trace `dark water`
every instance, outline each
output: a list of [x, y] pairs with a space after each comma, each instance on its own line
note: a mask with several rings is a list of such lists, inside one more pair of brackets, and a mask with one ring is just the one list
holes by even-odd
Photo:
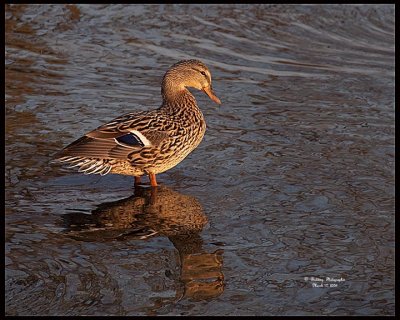
[[[6, 18], [6, 119], [6, 219], [6, 315], [394, 315], [394, 5], [60, 5], [6, 5]], [[118, 175], [90, 176], [65, 171], [49, 162], [51, 155], [86, 132], [123, 113], [154, 108], [160, 105], [160, 80], [167, 68], [181, 58], [199, 58], [212, 70], [215, 91], [224, 104], [218, 108], [200, 92], [194, 92], [205, 115], [208, 127], [205, 138], [199, 147], [179, 165], [158, 177], [161, 186], [156, 193], [145, 187], [133, 191], [133, 178]]]

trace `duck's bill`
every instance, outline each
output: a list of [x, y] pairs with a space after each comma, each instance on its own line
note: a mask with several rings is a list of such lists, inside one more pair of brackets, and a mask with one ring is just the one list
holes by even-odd
[[219, 98], [215, 95], [211, 87], [206, 87], [202, 89], [204, 90], [203, 91], [207, 94], [209, 98], [218, 104], [221, 104], [221, 102]]

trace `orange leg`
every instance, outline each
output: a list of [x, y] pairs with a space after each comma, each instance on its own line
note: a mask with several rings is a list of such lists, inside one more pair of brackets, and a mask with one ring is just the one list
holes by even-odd
[[135, 183], [134, 181], [135, 186], [140, 184], [141, 182], [141, 177], [139, 176], [134, 176], [134, 179]]
[[152, 187], [156, 187], [157, 186], [156, 175], [153, 173], [149, 173], [150, 182]]

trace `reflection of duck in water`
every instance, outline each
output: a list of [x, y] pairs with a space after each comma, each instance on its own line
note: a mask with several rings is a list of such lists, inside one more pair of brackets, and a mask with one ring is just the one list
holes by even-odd
[[[200, 233], [207, 221], [201, 205], [196, 198], [176, 192], [164, 186], [157, 188], [148, 188], [136, 186], [134, 195], [128, 198], [112, 202], [100, 204], [90, 215], [82, 213], [74, 213], [63, 215], [69, 234], [77, 240], [92, 241], [122, 240], [135, 238], [144, 239], [154, 236], [167, 236], [178, 251], [180, 259], [180, 274], [179, 279], [183, 285], [177, 294], [179, 300], [185, 297], [191, 300], [202, 300], [217, 297], [223, 292], [224, 286], [222, 269], [222, 250], [218, 250], [212, 253], [208, 253], [202, 248], [203, 242]], [[156, 305], [165, 303], [167, 301], [158, 301]]]

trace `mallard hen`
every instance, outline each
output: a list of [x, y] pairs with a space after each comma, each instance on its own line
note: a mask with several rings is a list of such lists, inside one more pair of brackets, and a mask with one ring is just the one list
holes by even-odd
[[135, 176], [135, 184], [139, 184], [141, 175], [149, 175], [151, 186], [157, 186], [156, 175], [170, 169], [178, 164], [192, 151], [199, 145], [205, 133], [206, 125], [203, 115], [196, 102], [195, 98], [187, 88], [191, 87], [205, 92], [209, 98], [218, 104], [222, 104], [213, 91], [211, 84], [211, 73], [205, 64], [197, 60], [183, 60], [171, 66], [163, 77], [161, 92], [163, 101], [161, 107], [155, 110], [129, 113], [116, 118], [109, 122], [86, 134], [66, 147], [55, 155], [55, 161], [70, 163], [70, 168], [78, 166], [80, 172], [87, 174], [98, 174], [103, 175], [111, 173]]

